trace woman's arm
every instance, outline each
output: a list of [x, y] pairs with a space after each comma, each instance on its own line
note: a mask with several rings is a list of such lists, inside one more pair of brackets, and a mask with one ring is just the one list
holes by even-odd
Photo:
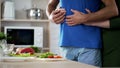
[[69, 26], [73, 26], [79, 24], [83, 24], [87, 22], [87, 23], [96, 22], [97, 24], [97, 21], [102, 21], [110, 19], [112, 17], [118, 16], [118, 11], [115, 0], [102, 0], [102, 1], [105, 6], [105, 7], [96, 12], [85, 14], [77, 10], [75, 10], [71, 9], [71, 11], [75, 14], [68, 16], [66, 16], [66, 21]]
[[104, 28], [116, 29], [120, 29], [120, 17], [115, 17], [113, 18], [112, 18], [109, 20], [104, 21], [100, 22], [96, 22], [98, 23], [94, 22], [95, 23], [91, 22], [93, 23], [87, 23], [84, 25], [93, 26]]
[[110, 28], [110, 21], [108, 20], [105, 21], [97, 22], [85, 23], [85, 25], [92, 26], [94, 26], [104, 28]]
[[[95, 26], [105, 28], [118, 29], [120, 29], [120, 1], [118, 0], [116, 0], [117, 7], [118, 9], [118, 13], [119, 15], [115, 17], [113, 17], [106, 21], [100, 22], [95, 23], [97, 22], [92, 23], [94, 22], [90, 23], [86, 23], [86, 25], [93, 26]], [[87, 11], [90, 13], [91, 13], [89, 10]]]
[[86, 16], [85, 20], [87, 21], [85, 22], [92, 22], [99, 21], [106, 20], [112, 17], [117, 16], [118, 16], [119, 12], [118, 13], [118, 8], [116, 4], [115, 0], [102, 0], [102, 1], [105, 6], [105, 7], [96, 12], [84, 15]]

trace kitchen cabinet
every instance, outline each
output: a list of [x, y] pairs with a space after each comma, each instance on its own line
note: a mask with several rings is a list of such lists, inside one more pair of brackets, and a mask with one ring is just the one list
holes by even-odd
[[[8, 19], [2, 19], [2, 17], [3, 11], [2, 13], [3, 9], [2, 11], [3, 7], [2, 4], [4, 1], [5, 0], [0, 0], [0, 17], [1, 15], [0, 20], [0, 31], [3, 31], [4, 26], [38, 26], [43, 27], [44, 30], [43, 31], [44, 36], [43, 37], [43, 49], [42, 47], [43, 51], [49, 51], [49, 19], [48, 21], [47, 17], [45, 13], [45, 9], [48, 2], [48, 0], [11, 0], [15, 3], [14, 7], [15, 5], [15, 19], [9, 20], [10, 19], [6, 20]], [[26, 10], [32, 8], [34, 6], [37, 8], [39, 8], [43, 10], [43, 15], [44, 15], [42, 19], [28, 19], [26, 15]]]

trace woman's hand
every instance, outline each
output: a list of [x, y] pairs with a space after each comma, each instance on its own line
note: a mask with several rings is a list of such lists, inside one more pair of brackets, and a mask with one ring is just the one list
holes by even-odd
[[70, 15], [66, 16], [66, 23], [70, 26], [72, 26], [83, 23], [84, 22], [86, 17], [85, 18], [85, 14], [79, 11], [71, 9], [71, 10], [73, 13], [73, 15]]
[[57, 24], [59, 24], [63, 22], [65, 17], [66, 12], [65, 9], [59, 8], [61, 9], [54, 10], [51, 14], [49, 18], [51, 22], [53, 22]]

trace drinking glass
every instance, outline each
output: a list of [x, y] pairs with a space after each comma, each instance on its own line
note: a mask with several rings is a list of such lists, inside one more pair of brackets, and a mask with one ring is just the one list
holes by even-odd
[[0, 57], [4, 56], [3, 55], [3, 50], [1, 46], [0, 47]]
[[3, 47], [4, 56], [9, 56], [9, 54], [13, 51], [14, 47], [14, 44], [8, 44]]
[[7, 40], [2, 39], [4, 40], [0, 40], [0, 56], [1, 58], [4, 54], [3, 50], [5, 47], [7, 42], [5, 41]]

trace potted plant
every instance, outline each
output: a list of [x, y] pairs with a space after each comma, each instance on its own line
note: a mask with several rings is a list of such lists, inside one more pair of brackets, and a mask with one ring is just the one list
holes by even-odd
[[4, 55], [3, 54], [3, 50], [7, 44], [7, 42], [5, 41], [13, 39], [2, 32], [0, 32], [0, 56]]
[[2, 46], [2, 44], [6, 44], [6, 42], [7, 36], [2, 32], [0, 32], [0, 47], [2, 48], [1, 44]]
[[6, 35], [2, 32], [0, 32], [0, 48], [2, 44], [8, 44], [6, 42], [7, 40], [11, 40], [12, 38]]
[[6, 39], [7, 36], [2, 32], [0, 32], [0, 40]]
[[0, 41], [3, 40], [11, 40], [13, 38], [11, 37], [6, 35], [2, 32], [0, 32]]
[[7, 36], [2, 32], [0, 32], [0, 56], [4, 55], [3, 54], [3, 45], [7, 44], [6, 43], [6, 40]]

